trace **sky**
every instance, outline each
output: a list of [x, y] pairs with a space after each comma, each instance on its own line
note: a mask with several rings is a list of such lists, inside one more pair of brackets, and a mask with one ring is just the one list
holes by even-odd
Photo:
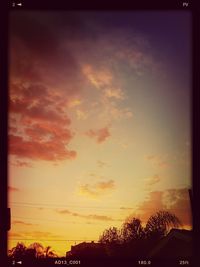
[[166, 210], [175, 214], [182, 221], [182, 227], [190, 229], [192, 225], [188, 189], [192, 187], [191, 174], [191, 73], [191, 14], [187, 11], [89, 11], [47, 11], [12, 11], [10, 15], [9, 54], [9, 201], [12, 215], [9, 236], [9, 247], [13, 247], [18, 241], [22, 241], [27, 245], [36, 241], [52, 246], [59, 255], [64, 255], [73, 244], [88, 240], [98, 240], [99, 236], [106, 228], [114, 226], [120, 227], [128, 216], [138, 217], [145, 223], [152, 214], [160, 210]]

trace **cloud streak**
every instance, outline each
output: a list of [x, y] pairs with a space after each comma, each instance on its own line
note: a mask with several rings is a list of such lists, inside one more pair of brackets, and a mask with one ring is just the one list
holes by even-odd
[[36, 224], [28, 223], [27, 223], [23, 221], [17, 220], [15, 220], [11, 223], [13, 224], [17, 225], [15, 224], [26, 226], [32, 226]]
[[19, 192], [20, 191], [19, 188], [14, 187], [10, 186], [9, 185], [8, 190], [14, 192]]
[[169, 166], [169, 162], [163, 157], [155, 155], [148, 155], [147, 157], [146, 155], [146, 160], [150, 162], [153, 166], [161, 168], [165, 168]]
[[87, 184], [89, 183], [80, 186], [79, 189], [79, 194], [85, 196], [95, 198], [100, 197], [112, 192], [115, 188], [116, 187], [115, 184], [114, 180], [110, 180], [108, 181], [104, 181], [93, 184]]
[[149, 188], [150, 187], [160, 182], [161, 179], [159, 175], [157, 175], [157, 174], [149, 178], [145, 179], [146, 184]]
[[114, 219], [113, 218], [109, 216], [101, 215], [93, 214], [85, 215], [78, 213], [70, 211], [66, 209], [62, 210], [56, 210], [57, 213], [65, 215], [65, 214], [67, 215], [71, 215], [75, 217], [79, 217], [81, 218], [94, 220], [107, 221], [114, 221]]

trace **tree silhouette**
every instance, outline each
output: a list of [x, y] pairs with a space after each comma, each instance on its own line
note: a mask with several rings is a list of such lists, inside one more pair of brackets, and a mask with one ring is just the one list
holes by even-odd
[[115, 244], [120, 243], [121, 239], [120, 232], [116, 227], [111, 227], [108, 229], [104, 230], [103, 234], [100, 236], [99, 241], [100, 243], [107, 244]]
[[149, 237], [160, 238], [166, 235], [170, 229], [170, 228], [174, 227], [178, 227], [181, 226], [181, 223], [179, 219], [173, 214], [169, 212], [165, 211], [159, 211], [150, 217], [146, 223], [145, 232], [148, 238]]
[[22, 243], [18, 242], [17, 245], [10, 250], [9, 249], [8, 254], [9, 258], [20, 259], [25, 259], [23, 258], [29, 259], [44, 258], [51, 258], [58, 257], [56, 253], [52, 250], [50, 246], [45, 247], [41, 244], [36, 242], [32, 244], [31, 244], [27, 247]]
[[31, 253], [32, 252], [34, 257], [36, 258], [40, 258], [44, 257], [44, 248], [42, 244], [36, 242], [32, 244], [26, 249], [29, 250], [30, 255]]
[[109, 250], [113, 250], [111, 255], [118, 255], [118, 254], [130, 257], [139, 256], [146, 256], [150, 248], [169, 232], [170, 228], [175, 227], [179, 227], [181, 224], [180, 220], [173, 214], [169, 212], [165, 211], [160, 211], [150, 216], [144, 228], [140, 219], [133, 217], [127, 218], [120, 229], [113, 227], [105, 230], [99, 239], [99, 242], [105, 244], [109, 247]]
[[138, 240], [144, 237], [144, 230], [142, 226], [141, 220], [136, 218], [133, 218], [129, 217], [125, 222], [122, 227], [121, 232], [121, 238], [123, 241], [124, 242], [129, 242], [133, 240]]
[[27, 249], [25, 245], [23, 244], [25, 243], [19, 242], [18, 241], [17, 245], [8, 251], [8, 256], [11, 258], [20, 259], [24, 257], [26, 253], [26, 249]]
[[51, 246], [46, 246], [48, 247], [44, 248], [44, 254], [45, 258], [52, 258], [57, 257], [57, 255], [54, 250], [51, 250]]

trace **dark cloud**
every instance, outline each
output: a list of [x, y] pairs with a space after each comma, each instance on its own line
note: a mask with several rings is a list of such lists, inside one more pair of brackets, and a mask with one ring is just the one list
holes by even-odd
[[33, 12], [28, 14], [22, 13], [19, 16], [17, 13], [11, 14], [10, 25], [10, 48], [11, 54], [10, 59], [11, 75], [24, 80], [25, 81], [31, 81], [44, 82], [49, 85], [53, 86], [57, 86], [70, 83], [68, 90], [73, 91], [75, 86], [78, 91], [77, 80], [83, 79], [77, 61], [73, 56], [72, 51], [68, 49], [67, 45], [62, 45], [64, 40], [71, 40], [70, 36], [64, 36], [59, 32], [62, 32], [62, 28], [65, 27], [65, 32], [69, 31], [70, 28], [73, 33], [73, 29], [65, 22], [60, 31], [58, 16], [51, 14], [47, 15]]

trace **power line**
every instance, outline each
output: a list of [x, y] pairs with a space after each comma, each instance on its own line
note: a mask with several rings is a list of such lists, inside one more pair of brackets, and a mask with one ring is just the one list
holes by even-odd
[[64, 239], [43, 239], [36, 237], [38, 238], [14, 238], [10, 237], [11, 240], [16, 241], [36, 241], [34, 240], [41, 241], [56, 242], [88, 242], [97, 241], [98, 243], [98, 239], [95, 238], [91, 239], [66, 239], [68, 238]]
[[[54, 222], [68, 224], [66, 223], [79, 224], [85, 225], [86, 224], [91, 225], [95, 224], [93, 225], [102, 225], [104, 223], [108, 223], [108, 221], [103, 221], [100, 223], [94, 223], [96, 222], [92, 223], [94, 222], [90, 223], [90, 222], [83, 223], [71, 221], [65, 220], [67, 221], [48, 220], [50, 219], [33, 218], [21, 217], [17, 216], [13, 216], [11, 217], [16, 219], [31, 220], [39, 220], [40, 222], [43, 221]], [[122, 221], [124, 220], [120, 220], [120, 221]], [[119, 221], [119, 220], [115, 220], [118, 221]]]
[[11, 202], [13, 201], [9, 202], [9, 203], [15, 206], [25, 206], [38, 208], [39, 207], [66, 207], [64, 208], [70, 207], [77, 208], [92, 209], [96, 209], [113, 210], [126, 210], [124, 209], [130, 210], [134, 210], [134, 208], [115, 207], [108, 207], [92, 206], [86, 206], [74, 205], [70, 205], [54, 204], [38, 203], [22, 202]]

